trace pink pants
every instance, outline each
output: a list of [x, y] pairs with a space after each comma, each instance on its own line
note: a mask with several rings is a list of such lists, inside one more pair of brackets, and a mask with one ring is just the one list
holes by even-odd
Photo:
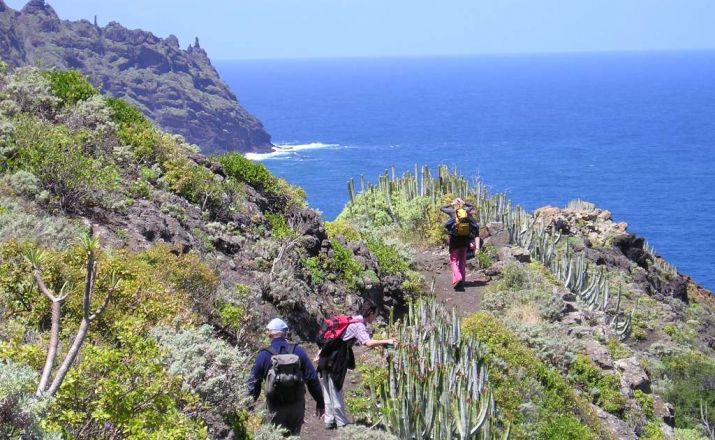
[[466, 258], [467, 248], [462, 248], [454, 249], [450, 251], [450, 265], [452, 273], [452, 286], [459, 282], [466, 280]]

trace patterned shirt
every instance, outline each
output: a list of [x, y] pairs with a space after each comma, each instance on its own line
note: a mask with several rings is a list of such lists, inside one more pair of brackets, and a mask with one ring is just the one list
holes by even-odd
[[347, 341], [351, 339], [357, 339], [357, 344], [363, 345], [367, 343], [371, 338], [366, 327], [364, 323], [364, 318], [360, 315], [351, 316], [353, 320], [360, 320], [361, 322], [351, 324], [347, 327], [342, 336], [342, 340]]

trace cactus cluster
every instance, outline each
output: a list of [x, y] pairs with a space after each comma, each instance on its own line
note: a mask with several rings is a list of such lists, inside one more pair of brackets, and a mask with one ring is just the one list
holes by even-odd
[[596, 209], [596, 205], [590, 202], [579, 199], [575, 199], [568, 202], [566, 209], [570, 209], [570, 210], [590, 212]]
[[508, 429], [502, 434], [498, 428], [496, 409], [490, 386], [482, 348], [479, 342], [461, 334], [460, 323], [454, 311], [449, 315], [433, 300], [418, 300], [410, 305], [407, 315], [395, 326], [400, 346], [388, 355], [388, 380], [371, 393], [378, 398], [377, 404], [387, 430], [402, 439], [491, 439], [499, 437], [508, 438]]
[[490, 195], [485, 184], [478, 178], [470, 185], [470, 181], [460, 175], [457, 169], [450, 170], [446, 165], [439, 166], [435, 177], [429, 167], [415, 165], [413, 170], [409, 171], [398, 177], [394, 166], [379, 176], [377, 184], [366, 183], [363, 175], [360, 179], [360, 193], [356, 192], [354, 179], [350, 179], [347, 183], [347, 188], [349, 197], [348, 210], [364, 209], [366, 216], [370, 216], [368, 199], [378, 196], [382, 197], [387, 205], [388, 213], [396, 224], [400, 223], [399, 215], [393, 207], [393, 203], [397, 198], [409, 202], [419, 198], [427, 205], [436, 206], [445, 195], [476, 200], [478, 222], [503, 221], [512, 211], [511, 203], [504, 193]]
[[[619, 287], [616, 307], [609, 307], [611, 298], [611, 287], [606, 273], [587, 262], [583, 253], [574, 251], [568, 244], [559, 246], [561, 234], [546, 226], [519, 206], [514, 206], [505, 193], [490, 194], [485, 184], [477, 178], [471, 186], [456, 170], [443, 165], [438, 167], [437, 176], [433, 177], [429, 167], [415, 165], [414, 172], [410, 171], [397, 178], [394, 167], [379, 177], [378, 185], [366, 184], [361, 177], [361, 191], [366, 214], [368, 213], [368, 201], [366, 195], [383, 194], [393, 221], [399, 224], [400, 220], [392, 208], [393, 199], [398, 197], [408, 201], [419, 198], [434, 206], [447, 194], [475, 201], [478, 223], [500, 222], [504, 224], [509, 234], [510, 242], [527, 249], [535, 259], [551, 270], [559, 281], [589, 305], [592, 310], [600, 310], [610, 315], [609, 322], [622, 339], [628, 338], [632, 314], [621, 310], [621, 291]], [[567, 208], [590, 211], [596, 208], [594, 204], [577, 199], [570, 202]], [[360, 197], [355, 192], [353, 180], [347, 183], [350, 197], [349, 210], [360, 204]], [[661, 264], [665, 273], [673, 273], [676, 269], [666, 267], [667, 263], [654, 257], [655, 264]], [[651, 255], [655, 255], [650, 248]]]
[[611, 288], [607, 275], [602, 267], [598, 268], [586, 261], [585, 252], [577, 252], [572, 249], [568, 242], [560, 250], [558, 246], [562, 233], [553, 229], [547, 230], [541, 222], [518, 209], [515, 215], [511, 217], [513, 221], [506, 224], [513, 242], [529, 250], [532, 257], [540, 262], [551, 271], [558, 280], [568, 289], [589, 305], [590, 309], [604, 311], [608, 316], [609, 325], [614, 329], [621, 340], [626, 339], [630, 333], [633, 311], [629, 314], [624, 312], [621, 308], [621, 301], [622, 291], [619, 285], [615, 308], [608, 308], [611, 297]]
[[647, 241], [644, 245], [644, 251], [649, 255], [655, 266], [660, 272], [665, 274], [668, 276], [676, 276], [678, 273], [677, 268], [658, 256], [655, 250]]

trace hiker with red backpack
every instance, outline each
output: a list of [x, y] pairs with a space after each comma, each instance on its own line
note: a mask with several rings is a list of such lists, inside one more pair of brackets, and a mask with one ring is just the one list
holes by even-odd
[[395, 346], [395, 339], [378, 340], [372, 339], [365, 325], [371, 323], [377, 318], [377, 306], [371, 300], [365, 300], [358, 309], [358, 314], [351, 316], [337, 316], [325, 320], [318, 336], [319, 354], [314, 360], [318, 363], [317, 367], [324, 399], [326, 404], [324, 421], [326, 429], [335, 429], [350, 424], [347, 413], [343, 395], [343, 385], [347, 370], [355, 368], [355, 360], [352, 348], [356, 343], [371, 348], [381, 346]]
[[456, 198], [448, 205], [443, 206], [440, 210], [451, 217], [444, 225], [449, 233], [449, 241], [450, 263], [452, 275], [452, 285], [455, 290], [461, 290], [466, 279], [466, 262], [468, 249], [476, 250], [479, 233], [479, 226], [473, 216], [474, 210], [473, 206], [464, 202], [461, 198]]
[[269, 322], [266, 328], [268, 336], [271, 340], [270, 346], [260, 350], [249, 376], [248, 391], [255, 401], [260, 395], [262, 382], [265, 380], [266, 403], [271, 423], [285, 428], [290, 435], [299, 435], [304, 420], [305, 406], [305, 390], [306, 386], [316, 402], [316, 417], [322, 417], [325, 409], [321, 387], [314, 367], [304, 350], [296, 344], [291, 344], [286, 339], [288, 328], [287, 324], [280, 319], [276, 318]]

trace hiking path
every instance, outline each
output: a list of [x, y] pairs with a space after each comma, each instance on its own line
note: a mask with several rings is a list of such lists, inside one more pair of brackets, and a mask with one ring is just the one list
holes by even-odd
[[[451, 286], [451, 273], [449, 265], [449, 253], [446, 247], [435, 247], [419, 252], [416, 256], [416, 267], [424, 277], [425, 289], [429, 292], [434, 281], [434, 297], [449, 311], [456, 309], [457, 315], [461, 317], [467, 316], [478, 311], [480, 307], [482, 292], [487, 283], [487, 278], [478, 271], [476, 260], [468, 260], [467, 265], [467, 279], [462, 290], [456, 291]], [[323, 421], [314, 415], [315, 407], [315, 402], [310, 394], [306, 392], [306, 408], [305, 421], [301, 434], [301, 439], [312, 440], [340, 440], [339, 431], [324, 429]], [[346, 401], [350, 394], [361, 383], [358, 371], [349, 371], [344, 384]], [[305, 347], [311, 357], [317, 352], [317, 348], [312, 344]], [[361, 347], [356, 347], [356, 361], [360, 363], [360, 356], [365, 349]]]

